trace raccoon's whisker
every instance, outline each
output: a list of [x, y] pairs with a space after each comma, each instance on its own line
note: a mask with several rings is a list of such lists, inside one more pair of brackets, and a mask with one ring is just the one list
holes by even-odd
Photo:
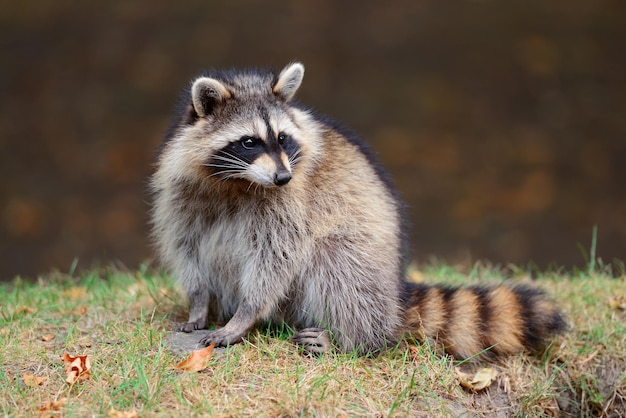
[[236, 162], [236, 164], [222, 164], [208, 163], [202, 164], [207, 167], [217, 169], [219, 170], [209, 176], [216, 176], [224, 180], [241, 174], [247, 167], [243, 166]]
[[292, 166], [298, 163], [302, 158], [301, 151], [299, 148], [294, 154], [289, 157], [288, 161], [291, 166]]
[[209, 167], [222, 168], [226, 168], [241, 169], [241, 170], [245, 169], [249, 166], [247, 165], [243, 165], [238, 162], [228, 160], [230, 161], [226, 161], [215, 163], [206, 163], [203, 165]]
[[301, 151], [299, 148], [295, 153], [290, 156], [288, 160], [289, 160], [290, 163], [300, 158]]
[[292, 166], [296, 164], [303, 159], [301, 158], [303, 157], [299, 157], [297, 158], [292, 159], [294, 160], [289, 160], [290, 165], [292, 165]]
[[221, 152], [223, 153], [215, 155], [214, 157], [223, 161], [232, 162], [242, 166], [246, 167], [250, 164], [249, 163], [238, 157], [234, 155], [224, 151]]
[[211, 174], [210, 176], [216, 176], [233, 173], [234, 174], [240, 173], [243, 171], [239, 169], [227, 169], [225, 170], [221, 170]]
[[237, 169], [241, 168], [239, 166], [224, 164], [215, 164], [207, 163], [202, 165], [212, 168], [229, 169]]
[[204, 166], [211, 168], [221, 169], [225, 169], [243, 171], [247, 169], [250, 165], [244, 165], [236, 161], [230, 160], [226, 161], [213, 163], [205, 163]]
[[232, 166], [244, 167], [244, 168], [248, 166], [249, 164], [236, 160], [227, 158], [217, 158], [217, 156], [213, 158], [219, 160], [218, 162], [214, 163], [208, 163], [206, 164], [214, 165], [218, 165], [218, 163], [224, 164], [228, 164]]
[[227, 180], [233, 178], [241, 178], [241, 170], [223, 170], [210, 174], [209, 177], [215, 177], [219, 179], [220, 180]]
[[214, 174], [225, 173], [242, 173], [246, 170], [245, 169], [241, 167], [225, 166], [209, 165], [205, 165], [205, 167], [216, 169]]

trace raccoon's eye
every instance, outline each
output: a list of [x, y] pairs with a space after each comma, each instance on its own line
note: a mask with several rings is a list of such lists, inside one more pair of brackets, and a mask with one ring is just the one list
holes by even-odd
[[283, 133], [279, 133], [278, 138], [278, 143], [282, 146], [285, 142], [287, 138], [287, 135]]
[[247, 149], [251, 149], [255, 147], [257, 145], [258, 141], [256, 138], [250, 137], [243, 137], [240, 141], [241, 145], [245, 148]]

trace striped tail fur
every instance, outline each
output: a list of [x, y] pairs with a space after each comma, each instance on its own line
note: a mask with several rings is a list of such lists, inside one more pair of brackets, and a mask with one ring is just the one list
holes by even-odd
[[550, 337], [565, 331], [567, 327], [564, 316], [545, 295], [541, 290], [525, 284], [509, 285], [455, 287], [407, 282], [404, 291], [404, 325], [409, 333], [416, 338], [422, 340], [427, 339], [458, 359], [476, 358], [506, 355], [526, 349], [536, 352], [545, 347]]

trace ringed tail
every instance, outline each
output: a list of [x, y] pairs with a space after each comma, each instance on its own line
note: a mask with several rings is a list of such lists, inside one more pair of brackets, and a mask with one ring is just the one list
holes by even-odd
[[411, 335], [420, 340], [428, 339], [458, 359], [502, 356], [525, 350], [536, 352], [544, 349], [550, 338], [565, 331], [567, 326], [564, 316], [541, 290], [527, 284], [507, 285], [456, 287], [407, 282], [404, 291], [404, 326]]

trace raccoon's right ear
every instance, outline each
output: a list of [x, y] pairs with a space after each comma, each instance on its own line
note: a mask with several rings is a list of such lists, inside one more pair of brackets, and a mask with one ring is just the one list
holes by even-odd
[[191, 90], [192, 103], [195, 111], [200, 118], [211, 114], [215, 105], [231, 97], [231, 94], [224, 84], [217, 80], [206, 77], [200, 77], [194, 81]]

